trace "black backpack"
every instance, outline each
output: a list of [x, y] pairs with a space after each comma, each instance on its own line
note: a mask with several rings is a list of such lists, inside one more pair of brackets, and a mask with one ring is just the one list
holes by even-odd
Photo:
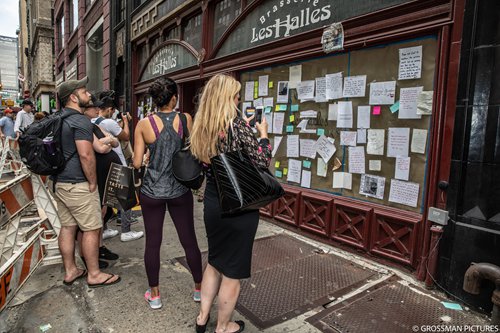
[[64, 170], [67, 161], [73, 157], [76, 151], [67, 159], [64, 158], [61, 142], [61, 137], [63, 120], [68, 117], [79, 113], [77, 111], [65, 113], [63, 116], [61, 111], [42, 119], [38, 122], [33, 123], [26, 129], [23, 132], [19, 138], [19, 150], [22, 161], [31, 172], [40, 175], [56, 175]]

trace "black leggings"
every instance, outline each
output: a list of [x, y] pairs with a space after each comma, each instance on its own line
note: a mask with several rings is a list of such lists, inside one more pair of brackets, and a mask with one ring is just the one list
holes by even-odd
[[167, 206], [170, 216], [174, 223], [179, 239], [184, 249], [188, 264], [192, 274], [195, 283], [201, 283], [202, 277], [202, 271], [201, 254], [198, 245], [194, 227], [193, 206], [193, 196], [190, 190], [179, 197], [172, 199], [154, 199], [149, 197], [142, 193], [140, 195], [140, 202], [144, 221], [146, 236], [146, 244], [144, 258], [145, 266], [149, 284], [150, 287], [155, 287], [159, 285], [160, 253], [160, 248], [162, 241], [164, 220]]

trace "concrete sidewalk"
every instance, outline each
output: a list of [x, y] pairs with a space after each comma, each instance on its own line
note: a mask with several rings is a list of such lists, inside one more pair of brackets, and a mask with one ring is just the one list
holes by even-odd
[[[164, 231], [164, 237], [161, 255], [160, 288], [162, 293], [163, 309], [152, 311], [144, 300], [143, 295], [148, 286], [143, 260], [144, 239], [123, 244], [118, 237], [105, 241], [108, 248], [120, 255], [120, 259], [112, 263], [106, 271], [122, 275], [122, 282], [113, 286], [90, 290], [82, 279], [70, 287], [62, 285], [63, 271], [62, 265], [47, 266], [39, 268], [5, 311], [0, 316], [0, 332], [40, 332], [40, 325], [51, 324], [50, 332], [195, 332], [194, 323], [200, 305], [192, 301], [193, 283], [189, 272], [173, 258], [185, 256], [171, 221], [167, 215]], [[354, 295], [363, 292], [375, 284], [396, 274], [403, 280], [413, 284], [419, 284], [411, 278], [400, 272], [375, 264], [351, 254], [301, 237], [267, 222], [261, 221], [257, 234], [257, 239], [282, 233], [290, 234], [321, 248], [325, 252], [333, 253], [377, 272], [380, 278], [350, 293]], [[292, 319], [261, 331], [236, 311], [234, 318], [245, 320], [246, 324], [245, 332], [321, 332], [304, 320], [324, 310], [322, 306]], [[200, 249], [206, 252], [207, 244], [204, 230], [201, 204], [195, 203], [195, 223]], [[213, 332], [215, 328], [216, 306], [214, 306], [207, 332]], [[349, 299], [350, 295], [337, 299], [333, 303], [338, 304]], [[132, 226], [133, 230], [142, 230], [144, 226], [140, 223]], [[478, 318], [482, 323], [487, 324], [485, 320]]]

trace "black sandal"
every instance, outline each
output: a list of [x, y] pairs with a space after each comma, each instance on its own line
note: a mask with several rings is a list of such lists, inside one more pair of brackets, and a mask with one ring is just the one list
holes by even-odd
[[196, 323], [196, 333], [205, 333], [207, 325], [210, 319], [210, 315], [208, 315], [206, 322], [204, 325], [200, 325]]
[[[240, 320], [238, 320], [234, 322], [239, 325], [239, 329], [237, 331], [231, 332], [229, 333], [238, 333], [243, 332], [243, 331], [245, 327], [245, 322]], [[213, 332], [216, 333], [218, 332]]]

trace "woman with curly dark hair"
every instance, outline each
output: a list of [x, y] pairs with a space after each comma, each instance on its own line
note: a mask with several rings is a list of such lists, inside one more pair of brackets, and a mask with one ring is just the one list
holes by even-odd
[[[174, 111], [178, 98], [178, 89], [176, 83], [168, 78], [160, 78], [155, 81], [148, 91], [158, 109], [157, 113], [142, 120], [137, 124], [135, 131], [134, 157], [133, 162], [135, 168], [140, 168], [147, 147], [150, 153], [149, 162], [143, 181], [140, 198], [146, 233], [146, 245], [144, 259], [150, 288], [145, 292], [145, 297], [151, 308], [157, 309], [162, 307], [159, 288], [160, 250], [162, 240], [164, 219], [167, 207], [173, 221], [186, 256], [195, 284], [193, 299], [200, 302], [200, 290], [202, 275], [201, 253], [198, 246], [194, 227], [193, 208], [193, 196], [190, 190], [175, 179], [172, 173], [172, 156], [181, 149], [183, 133], [182, 123], [180, 118], [181, 114]], [[193, 119], [186, 113], [187, 129], [191, 129]]]

